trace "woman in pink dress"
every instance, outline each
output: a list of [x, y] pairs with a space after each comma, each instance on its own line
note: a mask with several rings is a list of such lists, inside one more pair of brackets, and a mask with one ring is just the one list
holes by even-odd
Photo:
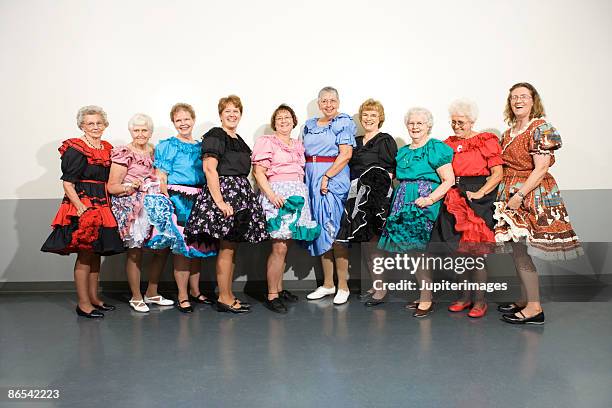
[[320, 233], [320, 226], [311, 218], [307, 187], [303, 181], [305, 161], [303, 144], [300, 140], [291, 138], [291, 132], [297, 124], [297, 118], [292, 108], [283, 104], [274, 111], [270, 124], [275, 134], [262, 136], [258, 138], [253, 149], [252, 157], [253, 171], [260, 189], [260, 199], [266, 218], [268, 231], [273, 241], [267, 264], [268, 293], [265, 306], [276, 313], [288, 313], [284, 302], [296, 302], [298, 297], [283, 289], [282, 281], [288, 247], [292, 239], [309, 242], [316, 238]]
[[155, 251], [149, 274], [149, 280], [144, 300], [140, 291], [141, 263], [144, 244], [151, 234], [152, 230], [144, 205], [146, 193], [159, 193], [159, 186], [153, 165], [153, 158], [154, 148], [149, 143], [153, 130], [153, 120], [146, 114], [136, 114], [128, 121], [128, 128], [132, 138], [132, 142], [124, 146], [114, 148], [111, 153], [111, 166], [108, 185], [108, 192], [112, 194], [111, 203], [111, 209], [117, 221], [120, 235], [128, 252], [126, 262], [126, 271], [132, 296], [129, 302], [130, 307], [136, 311], [144, 313], [149, 311], [147, 304], [152, 303], [163, 306], [173, 305], [173, 301], [165, 298], [157, 292], [159, 278], [165, 264], [165, 256]]

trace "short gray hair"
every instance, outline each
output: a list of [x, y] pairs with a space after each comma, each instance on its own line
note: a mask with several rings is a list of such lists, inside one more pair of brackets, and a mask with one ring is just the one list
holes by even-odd
[[131, 118], [128, 122], [128, 129], [132, 131], [135, 126], [145, 126], [152, 132], [154, 128], [153, 121], [151, 117], [143, 113], [137, 113], [131, 117]]
[[336, 88], [329, 86], [325, 86], [319, 91], [318, 96], [318, 100], [320, 100], [323, 94], [326, 93], [334, 93], [337, 99], [339, 100], [339, 94]]
[[450, 116], [454, 115], [461, 116], [466, 116], [471, 122], [475, 122], [478, 117], [478, 108], [475, 102], [468, 99], [463, 98], [455, 100], [451, 103], [448, 109]]
[[407, 128], [409, 120], [409, 119], [411, 115], [418, 114], [424, 114], [426, 117], [427, 123], [429, 128], [428, 130], [428, 134], [430, 134], [432, 130], [433, 126], [433, 116], [431, 112], [427, 109], [422, 107], [411, 107], [406, 113], [404, 117], [404, 123]]
[[94, 105], [88, 105], [79, 109], [77, 116], [77, 125], [80, 129], [84, 120], [84, 116], [89, 115], [99, 115], [104, 119], [105, 127], [109, 125], [106, 112], [101, 107]]

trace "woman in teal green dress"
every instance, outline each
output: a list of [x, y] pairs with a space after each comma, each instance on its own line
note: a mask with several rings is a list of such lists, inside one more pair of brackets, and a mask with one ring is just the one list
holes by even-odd
[[[396, 159], [397, 164], [396, 176], [400, 183], [395, 191], [390, 215], [387, 219], [378, 247], [391, 252], [424, 251], [429, 241], [433, 225], [439, 213], [440, 201], [454, 183], [452, 164], [453, 150], [441, 141], [430, 137], [433, 120], [432, 114], [425, 108], [412, 108], [406, 113], [404, 121], [411, 138], [411, 143], [399, 149]], [[414, 317], [423, 317], [432, 312], [431, 291], [423, 290], [419, 300], [408, 305], [409, 308], [415, 309]], [[432, 281], [428, 271], [421, 269], [416, 273], [420, 288], [424, 282]]]

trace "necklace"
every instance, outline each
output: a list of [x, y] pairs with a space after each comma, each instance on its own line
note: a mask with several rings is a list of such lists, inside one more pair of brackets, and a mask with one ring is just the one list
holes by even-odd
[[83, 136], [86, 143], [87, 144], [92, 148], [97, 150], [101, 150], [104, 149], [104, 148], [101, 142], [99, 147], [95, 146], [95, 145], [91, 139], [85, 134]]

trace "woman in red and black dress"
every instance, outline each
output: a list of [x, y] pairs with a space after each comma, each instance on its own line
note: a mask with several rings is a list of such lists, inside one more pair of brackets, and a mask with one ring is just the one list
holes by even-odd
[[[447, 193], [431, 235], [431, 249], [437, 253], [439, 243], [445, 243], [444, 247], [457, 255], [481, 255], [494, 251], [495, 238], [493, 230], [495, 223], [493, 216], [497, 189], [503, 174], [500, 142], [495, 134], [472, 130], [478, 114], [477, 106], [473, 102], [466, 100], [457, 100], [449, 106], [450, 122], [455, 135], [446, 139], [445, 143], [453, 149], [454, 153], [452, 164], [457, 183]], [[452, 302], [447, 309], [452, 312], [459, 312], [469, 309], [468, 317], [479, 318], [486, 314], [487, 304], [482, 290], [477, 290], [472, 301], [470, 290], [465, 290], [459, 300]], [[471, 276], [465, 276], [476, 283], [486, 283], [486, 269], [480, 268], [468, 272]]]
[[111, 211], [106, 189], [111, 163], [110, 156], [112, 145], [100, 139], [108, 123], [106, 114], [102, 108], [95, 106], [85, 106], [77, 113], [77, 125], [84, 132], [81, 137], [65, 140], [59, 149], [61, 157], [62, 182], [65, 195], [58, 211], [51, 225], [53, 230], [42, 247], [42, 251], [66, 255], [77, 253], [74, 275], [78, 299], [76, 310], [77, 314], [88, 318], [99, 318], [104, 317], [103, 311], [115, 310], [114, 306], [106, 304], [98, 297], [98, 287], [101, 255], [113, 255], [124, 251], [123, 243], [119, 235], [116, 222]]

